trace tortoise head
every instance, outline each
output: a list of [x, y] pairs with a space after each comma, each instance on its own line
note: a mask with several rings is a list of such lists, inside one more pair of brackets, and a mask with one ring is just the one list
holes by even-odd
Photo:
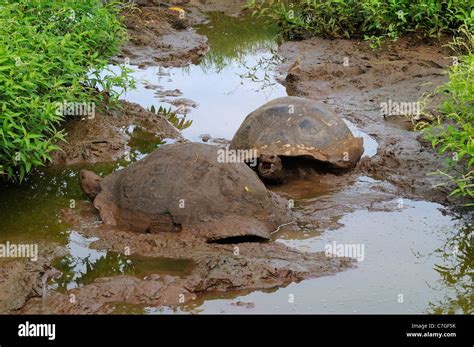
[[94, 172], [86, 170], [81, 170], [79, 176], [79, 180], [80, 186], [83, 191], [89, 198], [93, 200], [99, 194], [101, 190], [101, 183], [102, 177], [98, 176]]
[[276, 183], [281, 183], [284, 179], [284, 171], [282, 161], [278, 155], [270, 154], [263, 154], [259, 156], [258, 171], [259, 175], [264, 179]]

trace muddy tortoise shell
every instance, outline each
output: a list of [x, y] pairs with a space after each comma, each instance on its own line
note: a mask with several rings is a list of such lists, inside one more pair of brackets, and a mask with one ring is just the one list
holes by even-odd
[[328, 163], [337, 168], [347, 169], [356, 165], [363, 152], [363, 139], [354, 136], [343, 120], [324, 103], [300, 97], [283, 97], [271, 101], [258, 108], [247, 116], [234, 136], [230, 146], [231, 149], [239, 149], [256, 150], [258, 155], [262, 154], [294, 157], [299, 156]]
[[[188, 142], [163, 145], [143, 159], [109, 175], [100, 180], [100, 188], [92, 203], [98, 210], [104, 224], [122, 227], [129, 230], [148, 233], [186, 231], [205, 238], [207, 242], [242, 237], [252, 237], [269, 239], [271, 232], [286, 221], [286, 201], [269, 191], [250, 168], [244, 162], [232, 163], [221, 162], [218, 158], [218, 146]], [[81, 188], [89, 173], [98, 176], [84, 170], [81, 174]]]

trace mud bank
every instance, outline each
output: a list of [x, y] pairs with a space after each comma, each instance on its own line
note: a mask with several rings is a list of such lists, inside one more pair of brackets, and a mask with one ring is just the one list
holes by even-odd
[[105, 226], [90, 227], [97, 217], [91, 206], [86, 206], [78, 218], [69, 218], [73, 222], [80, 222], [75, 227], [81, 229], [81, 234], [99, 238], [90, 245], [95, 249], [103, 249], [123, 254], [144, 256], [152, 259], [167, 258], [192, 260], [195, 265], [191, 273], [185, 277], [154, 274], [140, 278], [123, 275], [96, 279], [93, 283], [72, 289], [64, 293], [53, 291], [42, 297], [31, 290], [29, 295], [31, 299], [17, 312], [22, 313], [112, 313], [116, 303], [137, 304], [148, 306], [175, 306], [198, 300], [203, 295], [215, 292], [230, 292], [281, 287], [310, 278], [333, 274], [353, 266], [353, 260], [344, 257], [328, 258], [323, 252], [309, 253], [300, 252], [279, 243], [271, 242], [263, 243], [247, 242], [228, 244], [208, 243], [190, 231], [174, 232], [164, 232], [157, 234], [140, 234]]
[[180, 133], [172, 124], [161, 115], [148, 111], [136, 104], [123, 101], [118, 106], [101, 112], [97, 112], [94, 117], [88, 117], [69, 119], [65, 122], [66, 141], [58, 144], [63, 150], [52, 153], [53, 165], [68, 165], [86, 163], [90, 164], [115, 161], [130, 152], [129, 143], [131, 139], [126, 129], [131, 126], [138, 127], [144, 131], [152, 133], [161, 138], [181, 139]]
[[390, 116], [385, 119], [381, 112], [381, 104], [390, 102], [415, 102], [425, 94], [429, 93], [447, 80], [444, 68], [452, 63], [449, 52], [438, 46], [414, 43], [408, 39], [401, 39], [396, 43], [377, 51], [371, 50], [366, 43], [353, 40], [326, 40], [318, 37], [303, 41], [282, 43], [279, 53], [286, 59], [279, 69], [289, 95], [303, 96], [322, 101], [333, 107], [339, 114], [353, 122], [379, 142], [378, 154], [371, 158], [364, 158], [359, 165], [359, 174], [363, 174], [379, 180], [385, 180], [395, 185], [398, 189], [397, 196], [447, 203], [447, 193], [449, 189], [441, 187], [432, 188], [443, 180], [430, 174], [442, 167], [442, 159], [436, 159], [435, 154], [428, 144], [424, 143], [417, 132], [408, 131], [407, 120], [404, 116]]
[[51, 266], [51, 261], [55, 258], [65, 254], [65, 249], [56, 245], [42, 243], [38, 245], [38, 258], [35, 262], [28, 259], [2, 259], [0, 262], [0, 313], [14, 312], [24, 306], [29, 299], [36, 297], [43, 297], [45, 285], [56, 272]]
[[207, 38], [196, 33], [190, 26], [203, 21], [205, 17], [197, 11], [181, 15], [179, 11], [174, 11], [162, 6], [157, 7], [137, 7], [128, 9], [122, 13], [129, 37], [127, 42], [122, 45], [121, 52], [112, 62], [119, 63], [125, 62], [142, 67], [149, 66], [185, 66], [196, 61], [208, 51]]
[[[161, 2], [149, 1], [134, 1], [138, 6], [124, 11], [123, 16], [129, 39], [121, 48], [121, 53], [112, 61], [116, 63], [126, 62], [143, 67], [149, 66], [178, 67], [186, 66], [191, 63], [195, 63], [209, 51], [207, 36], [196, 33], [192, 26], [207, 22], [206, 12], [219, 12], [236, 17], [241, 14], [246, 1], [242, 0], [229, 1], [225, 0], [197, 0], [169, 1], [169, 5], [174, 5], [175, 9], [170, 9]], [[185, 13], [176, 12], [176, 5], [183, 9]]]
[[233, 16], [237, 16], [241, 14], [243, 6], [246, 4], [247, 0], [235, 0], [231, 1], [225, 0], [204, 0], [206, 1], [198, 0], [189, 0], [188, 4], [191, 6], [204, 13], [209, 12], [221, 12]]

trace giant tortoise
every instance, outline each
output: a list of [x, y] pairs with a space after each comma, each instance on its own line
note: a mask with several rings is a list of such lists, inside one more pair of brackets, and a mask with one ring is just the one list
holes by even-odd
[[283, 181], [285, 174], [284, 166], [281, 158], [297, 157], [307, 159], [334, 169], [348, 169], [354, 167], [363, 153], [363, 138], [354, 137], [343, 120], [339, 117], [324, 103], [299, 97], [283, 97], [268, 102], [248, 115], [236, 133], [231, 142], [230, 149], [237, 150], [248, 150], [254, 152], [258, 159], [258, 172], [261, 177], [269, 181]]
[[247, 238], [245, 240], [270, 239], [270, 233], [286, 220], [286, 206], [283, 200], [268, 190], [251, 169], [244, 162], [228, 163], [218, 161], [218, 147], [210, 145], [187, 142], [163, 145], [145, 158], [107, 176], [103, 179], [90, 171], [82, 170], [80, 174], [81, 189], [91, 198], [104, 223], [144, 233], [170, 232], [186, 230], [204, 238], [209, 242]]

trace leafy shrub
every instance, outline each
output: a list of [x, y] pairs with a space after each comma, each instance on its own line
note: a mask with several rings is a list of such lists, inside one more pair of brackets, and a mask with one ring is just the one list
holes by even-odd
[[474, 26], [474, 13], [471, 0], [298, 0], [294, 1], [280, 0], [249, 0], [247, 6], [253, 9], [254, 13], [268, 16], [278, 21], [285, 36], [291, 39], [302, 38], [309, 36], [321, 36], [333, 38], [356, 38], [363, 37], [371, 41], [374, 46], [379, 45], [383, 39], [390, 39], [395, 40], [402, 34], [413, 33], [421, 37], [438, 37], [443, 34], [455, 33], [462, 24], [466, 24], [471, 30]]
[[[470, 54], [459, 57], [459, 63], [454, 65], [449, 72], [449, 82], [436, 91], [443, 98], [436, 117], [431, 114], [432, 122], [419, 122], [417, 125], [439, 154], [448, 153], [447, 165], [451, 169], [449, 174], [441, 170], [438, 172], [457, 184], [451, 195], [468, 197], [474, 200], [474, 82], [474, 54]], [[468, 205], [474, 206], [474, 202]]]
[[65, 137], [59, 127], [65, 116], [57, 112], [57, 104], [66, 101], [70, 103], [82, 103], [87, 102], [98, 104], [105, 94], [98, 93], [96, 88], [107, 89], [113, 100], [119, 96], [111, 89], [115, 86], [126, 87], [129, 83], [127, 70], [122, 70], [122, 74], [102, 77], [100, 73], [108, 64], [107, 59], [117, 53], [119, 45], [125, 38], [126, 32], [118, 16], [120, 9], [117, 2], [110, 2], [104, 6], [100, 0], [16, 0], [12, 1], [0, 0], [0, 174], [6, 175], [10, 178], [22, 178], [35, 166], [39, 166], [51, 159], [49, 153], [59, 148], [56, 143]]

